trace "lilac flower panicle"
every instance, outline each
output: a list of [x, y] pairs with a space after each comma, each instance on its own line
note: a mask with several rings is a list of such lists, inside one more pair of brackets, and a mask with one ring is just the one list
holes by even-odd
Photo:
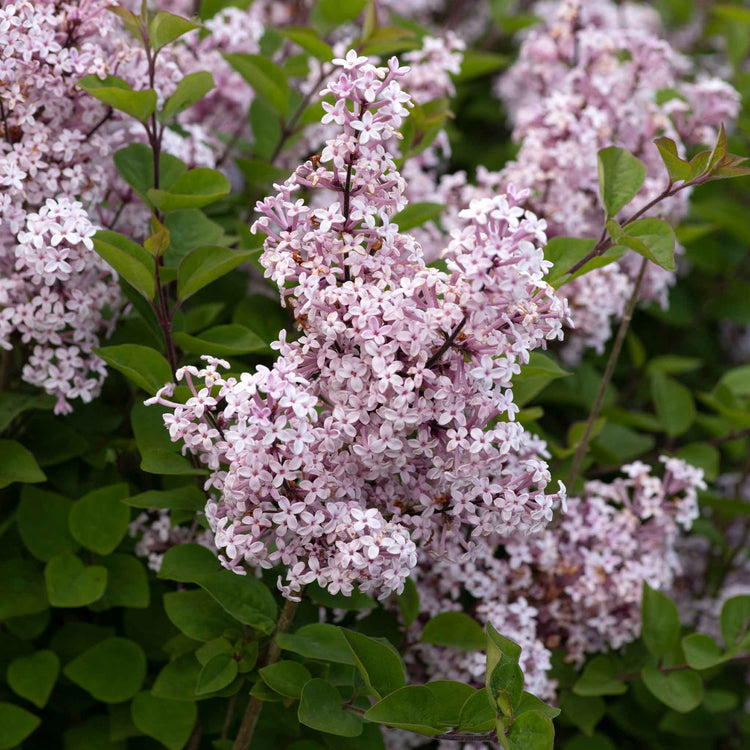
[[417, 562], [417, 544], [441, 554], [451, 539], [469, 556], [484, 536], [537, 531], [547, 524], [562, 493], [544, 494], [550, 478], [546, 463], [534, 452], [518, 457], [530, 438], [515, 420], [511, 381], [532, 350], [561, 337], [567, 309], [543, 278], [548, 266], [542, 257], [545, 224], [519, 206], [527, 194], [516, 190], [468, 205], [446, 251], [447, 272], [426, 266], [418, 243], [390, 220], [405, 204], [405, 184], [387, 147], [398, 135], [411, 103], [399, 82], [409, 72], [394, 57], [380, 68], [351, 51], [334, 61], [339, 68], [322, 93], [333, 95], [333, 103], [325, 102], [325, 120], [336, 124], [340, 132], [256, 207], [261, 216], [252, 229], [267, 234], [261, 262], [294, 315], [302, 335], [292, 341], [282, 332], [275, 346], [280, 355], [274, 366], [235, 377], [221, 374], [227, 364], [209, 357], [204, 368], [187, 367], [178, 372], [193, 394], [184, 405], [170, 400], [171, 385], [153, 400], [169, 407], [164, 419], [173, 440], [179, 440], [213, 472], [206, 486], [215, 496], [205, 509], [224, 565], [242, 574], [247, 566], [286, 566], [286, 577], [278, 583], [286, 596], [293, 597], [312, 580], [334, 592], [373, 591], [382, 596], [399, 591]]

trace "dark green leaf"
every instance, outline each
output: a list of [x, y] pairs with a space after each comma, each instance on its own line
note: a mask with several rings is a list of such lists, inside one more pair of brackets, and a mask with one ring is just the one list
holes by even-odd
[[118, 703], [132, 698], [140, 689], [146, 674], [146, 657], [141, 647], [134, 641], [118, 637], [113, 637], [100, 642], [84, 652], [66, 666], [63, 671], [68, 678], [88, 692], [95, 698], [106, 703]]
[[164, 594], [164, 608], [171, 622], [190, 638], [200, 641], [209, 641], [220, 636], [227, 631], [235, 630], [240, 626], [210, 595], [201, 589], [187, 591], [171, 592]]
[[392, 223], [398, 225], [401, 232], [406, 232], [427, 222], [437, 219], [445, 208], [444, 204], [426, 202], [410, 203], [406, 208], [391, 218]]
[[161, 11], [154, 16], [149, 26], [149, 36], [152, 48], [157, 51], [166, 45], [192, 30], [199, 28], [199, 25], [177, 15]]
[[136, 608], [145, 608], [149, 606], [150, 594], [148, 576], [145, 568], [142, 562], [131, 554], [113, 554], [105, 557], [101, 560], [101, 565], [107, 569], [107, 585], [104, 596], [96, 602], [95, 608], [127, 607]]
[[231, 615], [244, 624], [253, 626], [266, 633], [271, 632], [275, 626], [276, 604], [270, 591], [258, 580], [251, 576], [241, 576], [221, 568], [218, 560], [208, 549], [196, 544], [184, 544], [172, 548], [165, 554], [159, 574], [161, 578], [200, 585]]
[[175, 91], [165, 104], [163, 109], [159, 116], [160, 121], [167, 122], [202, 99], [206, 94], [214, 88], [214, 80], [212, 74], [206, 71], [199, 71], [185, 76], [178, 84]]
[[585, 696], [618, 695], [627, 692], [627, 685], [618, 679], [618, 667], [614, 657], [610, 655], [600, 655], [594, 657], [585, 667], [582, 675], [573, 686], [573, 691], [576, 695]]
[[340, 25], [357, 17], [367, 4], [367, 0], [348, 0], [344, 4], [338, 0], [320, 0], [316, 5], [316, 11], [326, 23], [336, 26]]
[[301, 697], [303, 686], [312, 678], [310, 673], [301, 663], [287, 660], [283, 660], [259, 669], [261, 677], [268, 686], [276, 692], [286, 697], [297, 699]]
[[695, 633], [685, 636], [682, 640], [682, 645], [686, 661], [691, 668], [701, 670], [710, 668], [720, 663], [725, 659], [719, 646], [710, 636], [699, 633]]
[[197, 718], [197, 708], [194, 702], [173, 700], [157, 697], [149, 692], [139, 692], [133, 700], [131, 710], [133, 722], [138, 729], [145, 734], [157, 740], [171, 750], [181, 750], [186, 747]]
[[398, 597], [398, 603], [400, 612], [405, 626], [408, 627], [414, 622], [419, 613], [419, 595], [416, 586], [410, 577], [405, 581], [404, 590]]
[[355, 664], [359, 670], [370, 692], [378, 699], [406, 685], [405, 669], [399, 655], [391, 646], [357, 632], [344, 629], [343, 634], [354, 656]]
[[680, 628], [678, 611], [674, 603], [665, 594], [650, 587], [644, 580], [642, 593], [641, 634], [644, 642], [650, 653], [656, 657], [661, 658], [670, 654], [679, 643]]
[[612, 218], [634, 198], [641, 188], [646, 178], [646, 168], [643, 163], [625, 149], [616, 147], [610, 147], [598, 151], [598, 168], [600, 196], [607, 218]]
[[509, 750], [552, 750], [555, 736], [554, 728], [551, 720], [539, 712], [529, 711], [517, 717], [512, 724], [508, 733], [508, 742]]
[[428, 736], [434, 736], [442, 732], [437, 722], [438, 708], [434, 694], [426, 686], [406, 686], [388, 695], [369, 709], [365, 714], [366, 720], [403, 729]]
[[49, 410], [53, 408], [55, 403], [55, 399], [49, 395], [43, 394], [26, 394], [7, 392], [2, 392], [0, 395], [0, 433], [4, 432], [16, 417], [27, 411], [37, 409]]
[[656, 409], [657, 414], [668, 435], [675, 437], [685, 432], [692, 424], [696, 415], [695, 403], [691, 391], [675, 380], [657, 371], [651, 378], [651, 393]]
[[731, 598], [724, 602], [721, 612], [720, 619], [720, 624], [722, 637], [727, 648], [733, 648], [744, 636], [750, 625], [750, 595], [740, 595]]
[[81, 545], [101, 555], [107, 555], [113, 552], [126, 533], [130, 519], [130, 510], [122, 501], [129, 493], [127, 483], [121, 483], [92, 491], [74, 503], [70, 511], [69, 522], [72, 535]]
[[12, 440], [0, 440], [0, 455], [2, 459], [0, 463], [0, 489], [5, 487], [15, 482], [34, 483], [46, 481], [46, 477], [31, 452], [19, 443]]
[[236, 676], [238, 671], [238, 664], [231, 653], [220, 653], [215, 656], [203, 666], [198, 678], [198, 683], [196, 689], [196, 695], [203, 695], [221, 690], [230, 684]]
[[150, 347], [133, 344], [121, 344], [123, 345], [101, 347], [94, 350], [105, 362], [123, 374], [137, 386], [141, 388], [152, 396], [167, 383], [172, 381], [172, 375], [170, 367], [165, 358], [158, 352]]
[[[114, 162], [121, 175], [142, 199], [146, 203], [148, 189], [154, 187], [154, 162], [152, 149], [144, 144], [138, 143], [133, 143], [116, 152], [114, 156]], [[187, 171], [186, 165], [178, 158], [163, 151], [160, 155], [160, 187], [167, 190], [176, 179]]]
[[37, 716], [16, 705], [2, 701], [0, 705], [0, 750], [4, 750], [16, 747], [32, 733], [39, 725], [41, 721]]
[[254, 89], [256, 93], [281, 114], [285, 114], [287, 109], [289, 94], [289, 85], [284, 71], [271, 60], [259, 55], [235, 53], [223, 55], [227, 61], [245, 80]]
[[637, 220], [625, 226], [626, 235], [621, 239], [620, 243], [640, 254], [668, 271], [675, 271], [674, 261], [675, 239], [674, 231], [670, 225], [659, 219], [651, 218]]
[[152, 89], [141, 91], [133, 91], [129, 84], [122, 79], [111, 76], [101, 79], [96, 75], [90, 75], [81, 79], [78, 83], [79, 87], [97, 99], [110, 106], [129, 115], [142, 122], [146, 122], [153, 113], [157, 104], [157, 93]]
[[300, 628], [293, 634], [277, 634], [276, 639], [277, 644], [284, 650], [299, 654], [307, 658], [318, 659], [342, 664], [355, 665], [355, 659], [341, 629], [333, 625], [322, 623], [306, 625]]
[[478, 691], [466, 683], [446, 680], [431, 681], [425, 685], [435, 697], [437, 710], [436, 717], [438, 724], [447, 727], [456, 727], [459, 723], [462, 709], [466, 702]]
[[605, 700], [598, 696], [583, 696], [567, 691], [561, 695], [560, 706], [565, 716], [586, 735], [591, 736], [598, 722], [603, 718], [606, 708]]
[[304, 27], [286, 26], [277, 29], [278, 33], [294, 42], [318, 59], [324, 62], [330, 61], [334, 56], [334, 52], [330, 45], [321, 39], [319, 34], [312, 29]]
[[155, 274], [153, 258], [141, 247], [124, 236], [115, 232], [99, 230], [93, 239], [95, 251], [124, 279], [133, 287], [150, 300], [155, 296]]
[[347, 737], [358, 737], [362, 732], [362, 718], [346, 711], [342, 707], [344, 702], [341, 695], [335, 687], [323, 679], [312, 679], [305, 684], [302, 691], [298, 713], [299, 721], [303, 724], [324, 733]]
[[52, 558], [46, 564], [44, 574], [49, 602], [54, 607], [81, 607], [92, 603], [102, 597], [106, 589], [107, 577], [107, 571], [104, 567], [93, 565], [86, 568], [77, 556], [70, 553], [63, 553]]
[[698, 674], [692, 670], [678, 671], [667, 674], [662, 673], [656, 666], [646, 666], [642, 672], [642, 678], [646, 686], [653, 695], [666, 705], [673, 709], [682, 713], [686, 713], [696, 708], [701, 702], [703, 694], [702, 680]]
[[0, 561], [0, 579], [3, 583], [0, 587], [0, 622], [10, 618], [35, 614], [43, 611], [49, 607], [44, 579], [40, 569], [31, 559], [25, 559], [16, 558]]
[[506, 67], [511, 59], [506, 55], [469, 49], [464, 53], [460, 73], [456, 76], [456, 80], [461, 81], [467, 81], [484, 76]]
[[47, 703], [56, 682], [60, 669], [60, 660], [52, 650], [40, 650], [27, 657], [22, 656], [14, 659], [8, 668], [7, 675], [8, 684], [16, 694], [30, 701], [39, 708], [43, 708]]
[[218, 247], [202, 247], [194, 250], [184, 257], [179, 265], [177, 290], [179, 299], [184, 300], [199, 290], [227, 273], [253, 256], [254, 252], [240, 252], [228, 248]]
[[248, 353], [265, 351], [269, 348], [267, 343], [252, 331], [238, 324], [229, 324], [213, 327], [203, 332], [198, 336], [192, 336], [188, 334], [179, 332], [174, 334], [175, 341], [182, 350], [191, 353], [209, 354], [215, 356], [237, 356]]
[[690, 164], [686, 161], [679, 157], [676, 144], [673, 140], [665, 137], [659, 137], [654, 142], [659, 151], [670, 178], [673, 182], [682, 181], [688, 181], [691, 177], [691, 171]]
[[470, 616], [462, 612], [443, 612], [430, 619], [425, 626], [420, 640], [424, 642], [468, 650], [483, 650], [486, 646], [486, 637], [480, 625]]
[[491, 731], [495, 727], [496, 721], [496, 713], [489, 700], [486, 688], [482, 688], [467, 699], [461, 710], [459, 718], [458, 727], [460, 731], [473, 732], [479, 733]]
[[26, 485], [22, 490], [16, 519], [20, 535], [31, 554], [45, 562], [58, 554], [66, 552], [73, 552], [79, 547], [69, 532], [68, 519], [73, 502], [61, 495]]
[[165, 212], [187, 209], [201, 208], [215, 202], [229, 193], [231, 188], [229, 181], [222, 173], [215, 170], [204, 168], [198, 168], [190, 170], [176, 180], [168, 190], [158, 189], [149, 189], [147, 195], [152, 204], [158, 209]]
[[193, 653], [185, 653], [164, 666], [157, 676], [152, 689], [152, 694], [157, 697], [183, 701], [192, 701], [197, 699], [196, 693], [197, 682], [202, 668]]

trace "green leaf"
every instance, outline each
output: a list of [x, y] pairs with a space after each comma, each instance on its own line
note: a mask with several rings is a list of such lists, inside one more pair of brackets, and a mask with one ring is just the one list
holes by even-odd
[[750, 364], [733, 368], [724, 373], [719, 382], [720, 384], [725, 386], [738, 398], [746, 397], [750, 396]]
[[216, 170], [205, 168], [197, 168], [190, 170], [176, 180], [168, 190], [160, 189], [149, 189], [147, 195], [152, 204], [158, 209], [165, 212], [187, 209], [195, 209], [204, 207], [215, 202], [229, 193], [231, 188], [230, 183], [224, 175]]
[[266, 684], [273, 690], [279, 694], [296, 700], [301, 697], [303, 686], [312, 678], [308, 669], [298, 662], [286, 660], [282, 660], [260, 669], [259, 673]]
[[612, 218], [634, 198], [641, 188], [645, 180], [647, 172], [644, 164], [625, 149], [616, 147], [610, 147], [598, 151], [598, 168], [600, 196], [607, 218]]
[[434, 736], [442, 732], [437, 721], [438, 709], [437, 702], [433, 693], [426, 686], [406, 686], [388, 695], [369, 709], [365, 714], [366, 720], [403, 729], [428, 736]]
[[518, 715], [527, 711], [538, 711], [548, 718], [553, 719], [560, 715], [562, 709], [549, 705], [531, 693], [524, 691], [520, 700], [513, 714]]
[[458, 729], [462, 731], [480, 733], [488, 732], [495, 728], [496, 720], [496, 713], [489, 700], [486, 688], [482, 688], [467, 699], [462, 708], [459, 716]]
[[44, 574], [49, 602], [54, 607], [81, 607], [92, 603], [102, 597], [106, 589], [107, 577], [107, 572], [104, 567], [95, 565], [85, 567], [78, 557], [70, 553], [64, 553], [56, 556], [48, 561], [45, 567]]
[[721, 612], [720, 619], [720, 625], [722, 637], [726, 647], [731, 648], [735, 647], [744, 636], [750, 626], [750, 595], [740, 595], [731, 598], [724, 602]]
[[129, 493], [127, 482], [93, 490], [73, 504], [70, 512], [69, 523], [72, 535], [81, 545], [101, 555], [107, 555], [114, 551], [127, 532], [130, 516], [130, 510], [122, 501]]
[[479, 691], [463, 682], [444, 680], [430, 681], [425, 685], [435, 697], [437, 709], [436, 719], [438, 724], [447, 727], [456, 727], [459, 723], [462, 709], [468, 699]]
[[118, 637], [112, 637], [98, 643], [82, 653], [65, 667], [63, 671], [66, 677], [91, 694], [95, 699], [108, 703], [116, 703], [131, 699], [139, 691], [146, 676], [146, 658], [141, 646], [131, 640]]
[[354, 656], [355, 663], [371, 693], [378, 699], [406, 685], [406, 679], [404, 666], [399, 655], [391, 646], [357, 632], [344, 629], [343, 634]]
[[255, 255], [253, 251], [243, 252], [221, 247], [201, 247], [192, 251], [181, 260], [178, 271], [177, 294], [182, 301]]
[[677, 608], [670, 598], [663, 593], [652, 588], [644, 580], [642, 592], [641, 633], [644, 643], [651, 654], [657, 658], [661, 658], [670, 654], [679, 643], [680, 630], [679, 619]]
[[605, 702], [600, 696], [582, 696], [566, 690], [560, 697], [560, 706], [565, 716], [587, 736], [592, 736], [596, 726], [605, 714], [606, 706]]
[[192, 30], [199, 28], [199, 25], [184, 18], [164, 11], [159, 11], [154, 17], [149, 26], [149, 36], [152, 47], [156, 52], [166, 45]]
[[689, 666], [694, 669], [701, 670], [710, 668], [722, 662], [725, 658], [719, 646], [710, 636], [699, 633], [694, 633], [686, 636], [682, 640], [682, 645], [686, 661]]
[[212, 74], [206, 71], [200, 71], [187, 75], [180, 81], [171, 97], [167, 100], [159, 117], [160, 122], [167, 122], [195, 104], [214, 88], [214, 80]]
[[460, 73], [455, 77], [457, 81], [463, 82], [475, 79], [489, 74], [506, 67], [510, 61], [510, 57], [506, 55], [502, 55], [495, 53], [467, 49], [463, 56]]
[[131, 423], [137, 447], [142, 457], [141, 470], [156, 474], [199, 475], [207, 473], [201, 468], [193, 468], [189, 460], [180, 454], [180, 447], [171, 441], [162, 418], [162, 412], [158, 406], [147, 406], [142, 403], [136, 403], [131, 412]]
[[193, 653], [187, 653], [179, 656], [162, 668], [157, 676], [152, 689], [152, 694], [157, 697], [183, 701], [193, 701], [198, 699], [195, 692], [202, 667]]
[[408, 627], [415, 621], [419, 613], [420, 602], [419, 601], [419, 595], [416, 586], [411, 578], [406, 579], [403, 592], [398, 597], [398, 606], [405, 626]]
[[362, 732], [362, 719], [358, 716], [343, 710], [342, 706], [344, 702], [339, 692], [333, 685], [322, 679], [317, 678], [309, 681], [305, 684], [302, 690], [298, 712], [299, 721], [303, 724], [317, 730], [330, 734], [347, 737], [358, 737]]
[[703, 366], [703, 360], [696, 358], [668, 354], [654, 357], [649, 361], [646, 370], [647, 374], [651, 374], [658, 371], [670, 375], [693, 371]]
[[10, 703], [4, 701], [0, 703], [0, 750], [4, 750], [17, 747], [24, 740], [38, 727], [41, 721], [38, 717], [22, 708]]
[[37, 409], [51, 410], [55, 404], [55, 399], [49, 395], [43, 394], [25, 394], [9, 392], [0, 392], [0, 433], [4, 432], [7, 428], [18, 416], [27, 411]]
[[68, 519], [73, 502], [61, 495], [26, 485], [22, 488], [21, 498], [16, 517], [17, 526], [23, 542], [34, 557], [45, 562], [58, 554], [66, 552], [73, 552], [79, 547], [69, 532]]
[[239, 625], [209, 594], [201, 589], [187, 591], [169, 592], [164, 595], [164, 608], [169, 619], [180, 631], [190, 638], [199, 641], [209, 641], [222, 635], [226, 632], [238, 629]]
[[703, 687], [701, 678], [697, 673], [691, 670], [674, 672], [667, 674], [662, 673], [656, 666], [646, 666], [642, 672], [642, 678], [646, 686], [653, 695], [670, 708], [682, 713], [690, 712], [700, 704], [703, 696]]
[[600, 655], [594, 657], [585, 667], [582, 675], [573, 686], [573, 691], [576, 695], [585, 696], [618, 695], [627, 692], [627, 685], [617, 678], [618, 664], [612, 655]]
[[132, 507], [148, 509], [163, 509], [198, 511], [204, 509], [206, 502], [206, 496], [196, 485], [192, 484], [169, 490], [151, 490], [125, 498], [121, 501]]
[[256, 92], [258, 96], [265, 100], [275, 110], [283, 115], [287, 110], [290, 89], [285, 73], [280, 67], [270, 60], [260, 55], [236, 53], [223, 55], [226, 60]]
[[107, 569], [107, 585], [104, 596], [96, 602], [95, 607], [103, 609], [115, 607], [144, 608], [149, 606], [150, 592], [147, 572], [142, 562], [131, 554], [114, 554], [104, 557], [101, 561], [101, 565]]
[[391, 218], [391, 223], [398, 225], [401, 232], [406, 232], [427, 222], [437, 219], [445, 208], [444, 204], [425, 202], [419, 202], [410, 204], [400, 212]]
[[508, 742], [509, 750], [552, 750], [555, 736], [554, 728], [551, 720], [539, 712], [531, 711], [522, 714], [515, 719], [508, 733]]
[[[144, 144], [138, 143], [133, 143], [117, 151], [114, 156], [114, 162], [123, 179], [134, 189], [141, 199], [147, 202], [147, 191], [154, 186], [154, 162], [152, 149]], [[187, 171], [186, 165], [178, 158], [163, 151], [160, 155], [159, 182], [161, 189], [168, 189], [176, 179]]]
[[47, 703], [56, 682], [60, 669], [60, 662], [58, 657], [52, 650], [40, 650], [27, 657], [22, 656], [14, 659], [8, 667], [7, 676], [8, 684], [16, 694], [28, 700], [38, 707], [43, 708]]
[[316, 659], [355, 666], [355, 659], [341, 628], [324, 623], [301, 626], [295, 633], [277, 634], [276, 639], [277, 644], [284, 650], [292, 652], [308, 658]]
[[15, 482], [33, 483], [46, 481], [46, 476], [37, 463], [32, 453], [19, 443], [12, 440], [0, 440], [0, 455], [2, 459], [0, 463], [0, 489], [6, 487]]
[[102, 80], [96, 75], [89, 75], [81, 79], [78, 83], [79, 87], [97, 99], [110, 106], [129, 115], [142, 122], [146, 122], [155, 110], [157, 103], [157, 93], [152, 89], [141, 91], [133, 91], [131, 85], [122, 79], [112, 76], [107, 76]]
[[131, 707], [131, 713], [134, 725], [143, 733], [155, 739], [171, 750], [181, 750], [186, 746], [191, 734], [197, 718], [197, 708], [195, 702], [183, 701], [176, 701], [155, 696], [149, 692], [140, 692], [134, 698]]
[[122, 235], [111, 231], [99, 230], [93, 238], [94, 248], [99, 255], [127, 282], [149, 300], [153, 299], [156, 291], [154, 260], [143, 248]]
[[95, 348], [94, 352], [108, 364], [123, 374], [137, 386], [152, 395], [173, 379], [169, 364], [161, 354], [151, 347], [132, 344], [119, 345]]
[[673, 182], [682, 181], [688, 181], [691, 177], [691, 168], [688, 162], [679, 157], [676, 144], [673, 140], [665, 137], [659, 137], [654, 142], [659, 151], [670, 178]]
[[344, 4], [338, 0], [320, 0], [316, 5], [316, 11], [325, 22], [334, 26], [338, 26], [357, 17], [367, 4], [367, 0], [348, 0]]
[[250, 353], [266, 351], [268, 347], [267, 343], [252, 331], [238, 324], [228, 324], [214, 327], [202, 332], [199, 337], [180, 332], [174, 333], [174, 340], [183, 351], [198, 354], [209, 354], [215, 356], [237, 356]]
[[0, 588], [0, 622], [10, 618], [36, 614], [49, 608], [44, 579], [38, 566], [30, 559], [20, 558], [0, 561], [0, 581], [4, 582]]
[[425, 626], [420, 641], [429, 643], [472, 651], [477, 650], [483, 650], [486, 646], [486, 637], [480, 625], [470, 616], [462, 612], [443, 612], [430, 619]]
[[692, 424], [696, 415], [695, 403], [691, 391], [675, 380], [657, 371], [651, 377], [651, 395], [659, 418], [669, 436], [674, 437], [684, 433]]
[[487, 623], [485, 687], [487, 691], [487, 696], [492, 706], [498, 706], [503, 713], [510, 715], [515, 705], [522, 695], [523, 689], [523, 675], [518, 664], [521, 652], [521, 647], [511, 640], [498, 633], [491, 623]]
[[198, 683], [196, 689], [196, 695], [203, 695], [221, 690], [230, 684], [237, 675], [238, 669], [238, 664], [231, 653], [220, 653], [213, 657], [202, 669], [198, 678]]
[[703, 469], [705, 479], [709, 481], [713, 481], [717, 478], [719, 473], [720, 455], [718, 448], [707, 443], [691, 443], [680, 448], [675, 455], [679, 458], [694, 466]]
[[670, 225], [659, 219], [651, 218], [637, 220], [625, 226], [626, 235], [621, 238], [620, 243], [631, 249], [665, 269], [669, 271], [675, 271], [674, 261], [675, 239], [674, 231]]
[[304, 27], [288, 26], [275, 29], [278, 33], [294, 42], [306, 51], [318, 59], [324, 62], [330, 61], [334, 56], [334, 52], [330, 45], [321, 39], [319, 34], [312, 29]]
[[208, 592], [226, 611], [240, 622], [254, 627], [269, 634], [275, 627], [276, 605], [272, 595], [266, 586], [252, 576], [241, 576], [222, 568], [217, 558], [208, 549], [196, 544], [183, 544], [172, 548], [165, 554], [159, 574], [160, 578], [187, 583], [195, 583]]

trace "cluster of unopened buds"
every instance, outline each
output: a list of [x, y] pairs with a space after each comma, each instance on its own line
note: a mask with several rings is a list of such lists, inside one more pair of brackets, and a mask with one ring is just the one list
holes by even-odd
[[[178, 372], [193, 392], [184, 405], [170, 400], [172, 385], [152, 399], [170, 408], [164, 417], [173, 440], [179, 440], [213, 471], [206, 487], [216, 496], [206, 509], [224, 565], [241, 573], [248, 566], [284, 564], [287, 570], [281, 589], [291, 597], [312, 580], [332, 591], [377, 591], [382, 597], [400, 589], [417, 562], [417, 544], [440, 551], [459, 538], [463, 554], [471, 554], [481, 537], [543, 529], [562, 494], [544, 494], [550, 478], [546, 463], [535, 453], [520, 455], [531, 439], [514, 419], [512, 379], [533, 350], [561, 337], [567, 309], [544, 280], [544, 223], [518, 205], [528, 196], [513, 191], [469, 205], [446, 251], [447, 272], [426, 266], [418, 243], [389, 221], [404, 205], [404, 184], [385, 145], [397, 136], [411, 101], [398, 82], [406, 71], [395, 58], [378, 68], [353, 51], [335, 62], [341, 69], [324, 90], [335, 102], [325, 104], [325, 119], [340, 127], [340, 133], [256, 207], [261, 216], [254, 228], [267, 234], [262, 263], [292, 309], [303, 335], [291, 342], [281, 331], [276, 364], [236, 377], [221, 374], [226, 364], [209, 358], [204, 368], [187, 367]], [[309, 206], [302, 196], [310, 189], [331, 197]]]

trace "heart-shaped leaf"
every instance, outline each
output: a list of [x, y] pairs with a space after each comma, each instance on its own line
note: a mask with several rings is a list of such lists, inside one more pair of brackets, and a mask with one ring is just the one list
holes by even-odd
[[56, 607], [83, 607], [99, 599], [105, 593], [107, 580], [107, 569], [101, 566], [93, 566], [85, 567], [83, 563], [76, 555], [69, 553], [63, 553], [52, 558], [45, 567], [44, 575], [50, 604]]
[[45, 706], [56, 682], [60, 669], [60, 662], [58, 657], [52, 650], [40, 650], [27, 657], [19, 657], [12, 661], [8, 668], [7, 675], [8, 684], [15, 693], [33, 703], [41, 709]]

